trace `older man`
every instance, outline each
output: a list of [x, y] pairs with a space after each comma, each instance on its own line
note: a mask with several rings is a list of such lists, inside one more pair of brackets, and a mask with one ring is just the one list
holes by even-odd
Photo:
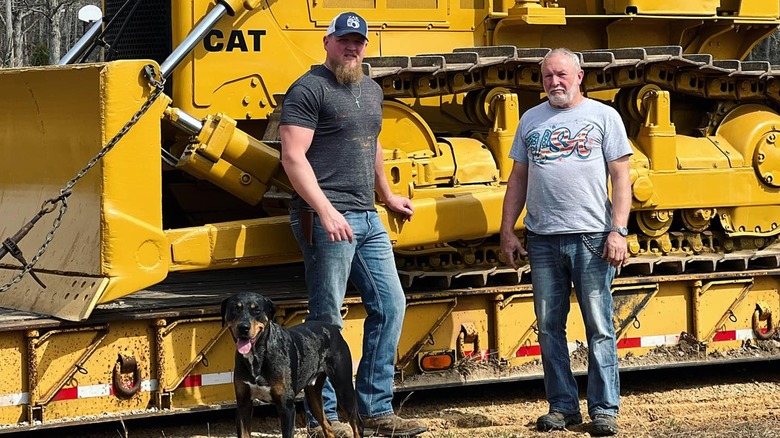
[[[536, 420], [539, 431], [559, 430], [582, 422], [579, 405], [577, 384], [571, 370], [566, 334], [572, 281], [585, 325], [589, 352], [587, 399], [592, 435], [614, 435], [618, 430], [616, 419], [619, 411], [619, 381], [611, 286], [616, 270], [627, 258], [627, 224], [631, 203], [628, 159], [632, 152], [621, 118], [613, 108], [583, 96], [579, 89], [583, 76], [577, 55], [565, 49], [555, 49], [542, 62], [543, 87], [549, 99], [523, 114], [510, 154], [515, 161], [508, 182], [503, 208], [501, 231], [501, 250], [511, 266], [517, 268], [517, 257], [529, 255], [545, 382], [549, 412]], [[528, 209], [525, 219], [527, 252], [514, 232], [514, 226], [524, 207]], [[608, 177], [612, 183], [612, 201], [608, 195]]]

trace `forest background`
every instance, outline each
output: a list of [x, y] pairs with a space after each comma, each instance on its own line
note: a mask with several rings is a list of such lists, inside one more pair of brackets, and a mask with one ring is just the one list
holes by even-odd
[[[78, 19], [78, 11], [85, 5], [101, 5], [93, 0], [0, 0], [0, 67], [38, 66], [56, 64], [59, 60], [75, 43], [90, 26]], [[777, 32], [757, 46], [747, 60], [767, 60], [773, 65], [780, 65], [780, 36]], [[89, 60], [96, 60], [96, 53]]]

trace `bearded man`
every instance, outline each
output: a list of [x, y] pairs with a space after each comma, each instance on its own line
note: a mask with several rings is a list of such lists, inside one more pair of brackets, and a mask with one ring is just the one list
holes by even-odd
[[[581, 95], [580, 86], [584, 75], [577, 54], [562, 48], [553, 50], [542, 61], [543, 86], [549, 100], [523, 113], [509, 156], [515, 160], [508, 182], [503, 207], [501, 230], [501, 250], [508, 263], [516, 268], [518, 256], [529, 255], [535, 308], [549, 412], [538, 418], [536, 425], [539, 431], [559, 430], [582, 423], [577, 384], [571, 369], [566, 333], [572, 282], [584, 321], [589, 352], [588, 363], [587, 407], [591, 421], [591, 435], [615, 435], [618, 431], [617, 418], [619, 410], [619, 379], [611, 286], [617, 268], [623, 265], [628, 257], [626, 237], [631, 203], [629, 160], [632, 150], [619, 114], [612, 107]], [[526, 250], [514, 232], [515, 223], [525, 206]], [[608, 180], [612, 183], [611, 202], [608, 190]]]
[[[348, 280], [352, 282], [361, 295], [367, 315], [364, 325], [363, 350], [356, 377], [359, 413], [363, 421], [366, 436], [381, 435], [400, 437], [413, 436], [428, 430], [421, 422], [397, 417], [392, 407], [394, 363], [405, 312], [405, 297], [397, 274], [391, 242], [374, 206], [374, 191], [388, 209], [409, 220], [414, 212], [411, 200], [392, 193], [384, 172], [382, 150], [378, 140], [382, 119], [383, 94], [379, 85], [362, 74], [362, 62], [368, 42], [368, 29], [366, 21], [356, 13], [346, 11], [333, 19], [323, 40], [326, 57], [325, 62], [301, 76], [289, 89], [284, 100], [280, 125], [282, 148], [282, 163], [296, 191], [293, 197], [290, 216], [291, 226], [303, 254], [309, 302], [308, 320], [316, 320], [344, 327], [340, 311], [345, 296]], [[323, 392], [325, 416], [330, 421], [337, 436], [352, 436], [348, 425], [338, 421], [333, 387], [327, 382]], [[322, 436], [322, 429], [309, 413], [308, 418], [310, 434]]]

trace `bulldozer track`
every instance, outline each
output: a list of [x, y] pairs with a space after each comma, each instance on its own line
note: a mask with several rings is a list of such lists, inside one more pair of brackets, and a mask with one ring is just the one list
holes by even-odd
[[[780, 245], [775, 244], [760, 250], [746, 250], [727, 253], [719, 252], [700, 254], [667, 255], [659, 254], [631, 256], [619, 272], [617, 277], [620, 282], [629, 283], [638, 279], [645, 279], [649, 276], [671, 279], [682, 279], [681, 275], [688, 275], [692, 278], [711, 278], [713, 273], [732, 274], [736, 272], [758, 271], [769, 273], [780, 267]], [[447, 268], [441, 269], [429, 268], [427, 264], [416, 265], [417, 269], [399, 267], [398, 272], [404, 286], [408, 288], [413, 286], [438, 287], [448, 289], [460, 287], [484, 287], [490, 285], [504, 285], [530, 283], [530, 266], [526, 263], [516, 270], [495, 261], [492, 266], [486, 263], [482, 266], [465, 266], [461, 268]]]
[[[708, 54], [684, 54], [681, 46], [658, 46], [595, 50], [578, 52], [581, 58], [581, 66], [585, 73], [582, 85], [585, 92], [625, 88], [654, 84], [668, 90], [713, 99], [736, 99], [742, 101], [768, 100], [777, 103], [780, 99], [780, 71], [764, 61], [717, 60]], [[456, 48], [453, 52], [412, 56], [365, 57], [363, 70], [382, 87], [387, 98], [414, 98], [446, 95], [493, 87], [505, 87], [518, 90], [542, 91], [541, 62], [551, 48], [520, 48], [513, 46], [487, 46], [483, 47]]]
[[[682, 46], [658, 46], [595, 50], [578, 52], [584, 74], [582, 85], [584, 93], [655, 85], [669, 91], [713, 100], [766, 103], [775, 107], [780, 101], [780, 68], [763, 61], [718, 60], [707, 54], [684, 54]], [[514, 90], [543, 92], [541, 62], [551, 48], [520, 48], [513, 46], [460, 47], [449, 53], [423, 54], [416, 56], [365, 57], [363, 70], [382, 87], [386, 98], [417, 98], [441, 96], [499, 87]], [[635, 243], [628, 262], [619, 277], [743, 271], [751, 269], [773, 269], [780, 266], [780, 247], [775, 236], [768, 236], [757, 244], [740, 242], [727, 236], [719, 235], [714, 239], [711, 231], [695, 233], [673, 231], [660, 236], [630, 235], [629, 240]], [[430, 283], [447, 288], [457, 285], [480, 287], [490, 284], [516, 284], [528, 279], [530, 268], [526, 265], [515, 271], [504, 264], [497, 243], [466, 249], [461, 248], [427, 249], [416, 251], [398, 251], [397, 256], [400, 276], [404, 285], [410, 287], [415, 283]], [[657, 241], [669, 241], [668, 245], [658, 245]]]

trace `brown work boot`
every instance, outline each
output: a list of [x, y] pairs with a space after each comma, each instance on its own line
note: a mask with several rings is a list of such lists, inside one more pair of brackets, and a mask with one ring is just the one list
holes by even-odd
[[411, 437], [427, 431], [428, 429], [424, 423], [418, 420], [412, 420], [404, 419], [394, 414], [384, 416], [368, 418], [363, 419], [364, 427], [364, 434], [366, 437], [375, 436], [388, 436], [400, 438], [405, 437]]
[[[351, 426], [347, 423], [342, 422], [338, 420], [331, 420], [330, 422], [336, 438], [353, 438], [353, 432]], [[324, 438], [324, 434], [320, 425], [315, 426], [317, 427], [307, 427], [307, 437], [312, 438]]]
[[560, 412], [552, 411], [547, 414], [543, 415], [537, 419], [536, 426], [538, 431], [543, 432], [547, 432], [555, 430], [563, 430], [570, 426], [580, 424], [583, 422], [581, 414], [579, 412], [570, 414], [565, 414]]

